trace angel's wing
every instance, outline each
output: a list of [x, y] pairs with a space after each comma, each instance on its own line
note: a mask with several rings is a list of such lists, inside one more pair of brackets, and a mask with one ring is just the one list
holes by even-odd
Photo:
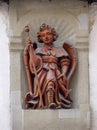
[[76, 58], [76, 54], [74, 49], [73, 46], [67, 43], [65, 43], [64, 42], [63, 47], [68, 53], [71, 59], [71, 65], [70, 70], [67, 77], [67, 80], [70, 81], [70, 79], [75, 70], [77, 62]]

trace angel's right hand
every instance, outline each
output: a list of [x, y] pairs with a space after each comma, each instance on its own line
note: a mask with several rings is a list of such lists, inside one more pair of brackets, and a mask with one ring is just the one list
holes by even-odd
[[26, 41], [25, 41], [27, 46], [32, 44], [32, 42], [30, 38], [27, 38]]

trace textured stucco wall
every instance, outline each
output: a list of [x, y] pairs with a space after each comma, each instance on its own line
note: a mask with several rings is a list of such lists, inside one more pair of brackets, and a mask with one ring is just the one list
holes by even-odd
[[8, 24], [8, 5], [4, 3], [0, 3], [0, 130], [11, 130], [10, 114], [10, 90], [9, 86], [10, 88], [9, 79], [9, 69], [10, 71], [9, 64], [9, 55], [8, 38], [6, 32], [6, 31]]

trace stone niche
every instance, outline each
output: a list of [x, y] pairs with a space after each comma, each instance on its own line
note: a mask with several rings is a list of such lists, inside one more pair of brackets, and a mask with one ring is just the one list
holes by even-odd
[[[77, 0], [51, 0], [53, 1], [45, 0], [32, 0], [34, 1], [28, 0], [10, 0], [9, 8], [10, 20], [10, 27], [9, 31], [10, 39], [10, 73], [11, 71], [10, 78], [11, 102], [12, 128], [14, 130], [60, 130], [58, 129], [65, 130], [88, 130], [90, 127], [90, 122], [89, 89], [89, 80], [88, 47], [89, 46], [88, 41], [89, 32], [88, 29], [88, 3], [83, 1]], [[23, 57], [23, 50], [25, 46], [25, 40], [26, 36], [24, 30], [25, 25], [30, 25], [30, 35], [33, 40], [37, 42], [37, 38], [36, 35], [39, 27], [43, 22], [50, 25], [56, 29], [59, 35], [59, 39], [55, 42], [55, 46], [62, 46], [63, 42], [67, 42], [73, 45], [76, 51], [77, 59], [77, 67], [75, 72], [71, 80], [70, 84], [70, 88], [72, 88], [71, 96], [73, 100], [73, 104], [71, 109], [47, 110], [49, 109], [43, 110], [39, 110], [25, 109], [24, 97], [26, 92], [28, 91], [28, 85], [24, 66]]]

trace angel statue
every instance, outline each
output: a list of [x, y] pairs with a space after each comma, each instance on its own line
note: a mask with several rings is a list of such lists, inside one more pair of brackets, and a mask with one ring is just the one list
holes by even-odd
[[[54, 47], [54, 43], [52, 42], [56, 41], [56, 40], [58, 36], [56, 30], [48, 25], [44, 24], [42, 24], [38, 33], [37, 32], [37, 36], [39, 43], [43, 43], [45, 45], [42, 47], [37, 47], [37, 45], [35, 42], [31, 41], [30, 37], [27, 38], [26, 41], [26, 46], [24, 50], [24, 60], [27, 77], [28, 81], [29, 91], [25, 96], [25, 100], [26, 108], [37, 109], [53, 109], [64, 108], [66, 109], [71, 108], [72, 101], [70, 97], [70, 95], [71, 89], [68, 88], [69, 82], [72, 75], [73, 74], [76, 67], [76, 57], [75, 52], [71, 44], [64, 43], [62, 48], [58, 48]], [[29, 35], [29, 27], [27, 26], [25, 26], [25, 30], [28, 34]]]

